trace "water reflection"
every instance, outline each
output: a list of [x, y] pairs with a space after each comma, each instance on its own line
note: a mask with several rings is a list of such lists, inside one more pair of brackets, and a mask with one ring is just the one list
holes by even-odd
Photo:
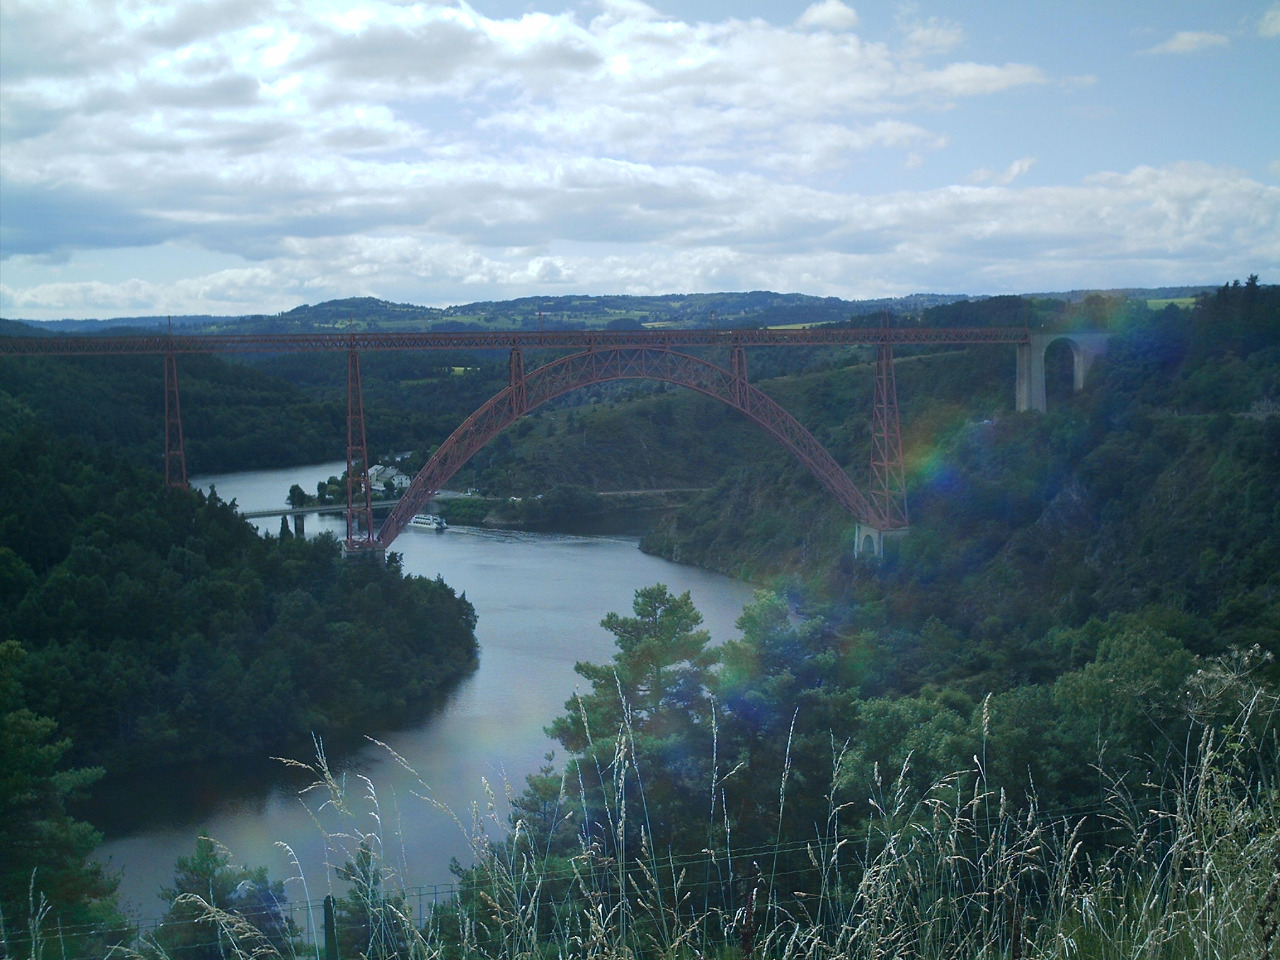
[[[629, 612], [634, 590], [661, 581], [677, 593], [689, 590], [716, 642], [736, 633], [733, 625], [752, 592], [747, 584], [642, 554], [633, 538], [581, 537], [455, 527], [444, 533], [410, 527], [394, 543], [408, 573], [442, 577], [476, 606], [481, 665], [434, 718], [411, 729], [371, 733], [381, 744], [326, 745], [337, 776], [353, 797], [352, 818], [342, 817], [324, 790], [298, 795], [309, 776], [270, 759], [160, 771], [110, 788], [92, 818], [110, 837], [99, 853], [125, 872], [121, 898], [147, 918], [163, 912], [155, 891], [171, 882], [175, 858], [192, 854], [196, 835], [202, 832], [222, 842], [241, 864], [268, 867], [273, 878], [303, 877], [291, 884], [290, 899], [323, 897], [345, 853], [327, 841], [325, 831], [378, 834], [388, 842], [384, 853], [414, 885], [448, 882], [451, 857], [469, 863], [472, 810], [486, 814], [493, 793], [495, 818], [505, 823], [505, 790], [519, 791], [553, 746], [542, 730], [560, 712], [580, 679], [572, 669], [577, 660], [602, 662], [612, 656], [612, 638], [598, 623], [608, 611]], [[341, 462], [303, 469], [248, 472], [195, 481], [248, 511], [281, 507], [291, 483], [313, 491], [317, 482], [344, 470]], [[307, 517], [307, 533], [345, 533], [341, 515]], [[312, 761], [311, 745], [299, 744], [293, 758]], [[264, 533], [279, 530], [279, 519], [257, 521]]]

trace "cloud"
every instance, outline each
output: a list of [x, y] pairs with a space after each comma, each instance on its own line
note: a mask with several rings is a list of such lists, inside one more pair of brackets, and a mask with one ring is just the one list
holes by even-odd
[[[844, 163], [849, 154], [874, 150], [941, 149], [947, 138], [895, 115], [1045, 82], [1037, 67], [1015, 64], [951, 63], [927, 70], [853, 34], [796, 30], [755, 20], [695, 24], [660, 16], [645, 4], [612, 2], [587, 23], [568, 13], [494, 21], [466, 6], [369, 4], [355, 14], [268, 7], [255, 22], [243, 3], [124, 7], [109, 15], [98, 9], [89, 26], [112, 37], [104, 47], [72, 32], [68, 46], [95, 51], [71, 83], [62, 76], [76, 60], [32, 58], [4, 89], [4, 184], [43, 189], [60, 205], [79, 195], [99, 195], [164, 238], [201, 235], [218, 250], [238, 244], [269, 253], [273, 234], [375, 229], [382, 217], [429, 216], [419, 199], [433, 196], [437, 184], [455, 182], [446, 192], [491, 209], [475, 180], [525, 172], [527, 156], [555, 166], [590, 156], [669, 167], [725, 165], [809, 176]], [[19, 227], [20, 253], [97, 243], [94, 229], [79, 233], [66, 216], [53, 225]], [[5, 15], [19, 33], [5, 32], [7, 49], [19, 48], [12, 36], [48, 37], [70, 13], [55, 3]], [[808, 24], [851, 24], [852, 9], [829, 1], [805, 11]], [[511, 215], [512, 206], [501, 204], [492, 216]], [[409, 199], [386, 200], [400, 190], [411, 190]]]
[[895, 18], [898, 29], [904, 36], [908, 53], [912, 55], [924, 55], [944, 52], [964, 43], [965, 33], [960, 24], [935, 16], [922, 20], [918, 15], [917, 6], [913, 3], [901, 6]]
[[1273, 4], [1262, 16], [1258, 25], [1258, 32], [1259, 36], [1270, 38], [1280, 36], [1280, 4]]
[[[1265, 186], [1230, 168], [1185, 163], [1098, 174], [1073, 185], [1023, 187], [999, 182], [1029, 165], [1024, 158], [987, 185], [954, 186], [914, 192], [847, 194], [798, 185], [781, 188], [749, 176], [670, 177], [663, 172], [594, 166], [563, 174], [554, 187], [508, 184], [503, 199], [489, 209], [470, 209], [479, 194], [462, 196], [450, 216], [475, 220], [452, 236], [409, 222], [373, 233], [286, 238], [271, 256], [243, 267], [165, 282], [142, 277], [118, 282], [9, 283], [0, 302], [9, 316], [272, 312], [305, 302], [360, 294], [437, 305], [545, 292], [650, 293], [772, 288], [846, 297], [892, 296], [922, 290], [989, 293], [1133, 284], [1135, 274], [1151, 285], [1214, 280], [1280, 266], [1280, 240], [1273, 227], [1280, 215], [1280, 187]], [[489, 219], [511, 217], [523, 209], [543, 242], [528, 245]], [[619, 243], [630, 224], [643, 225], [644, 242]]]
[[947, 146], [948, 138], [917, 125], [897, 120], [884, 119], [871, 124], [854, 126], [815, 123], [790, 125], [785, 128], [786, 139], [806, 144], [805, 154], [798, 156], [790, 149], [770, 150], [764, 147], [755, 162], [760, 167], [811, 173], [837, 169], [847, 165], [852, 157], [886, 147], [914, 152], [921, 149], [940, 150]]
[[[372, 0], [358, 7], [221, 0], [79, 5], [70, 0], [14, 1], [0, 5], [5, 82], [0, 91], [0, 252], [5, 258], [0, 305], [12, 316], [268, 312], [332, 296], [367, 295], [424, 303], [462, 302], [548, 290], [604, 293], [766, 288], [875, 297], [920, 290], [1046, 289], [1051, 275], [1085, 287], [1112, 275], [1118, 285], [1182, 280], [1192, 263], [1200, 276], [1243, 275], [1275, 260], [1276, 192], [1234, 171], [1166, 163], [1063, 186], [1029, 186], [1024, 173], [1050, 150], [1010, 123], [1012, 92], [1039, 106], [1061, 93], [1061, 81], [1036, 63], [946, 55], [965, 35], [952, 23], [903, 14], [889, 40], [853, 33], [857, 14], [843, 3], [814, 3], [791, 25], [758, 18], [693, 23], [634, 0], [604, 0], [589, 18], [572, 10], [493, 19], [463, 1], [413, 4]], [[1006, 168], [975, 171], [967, 180], [945, 162], [979, 144], [985, 156], [1020, 157]]]
[[969, 183], [992, 183], [998, 185], [1007, 185], [1028, 171], [1037, 160], [1033, 157], [1022, 157], [1009, 165], [1004, 171], [996, 172], [983, 168], [969, 175], [967, 179]]
[[858, 25], [859, 19], [855, 10], [838, 0], [822, 0], [807, 8], [795, 22], [800, 29], [813, 29], [837, 31], [851, 30]]
[[1208, 49], [1228, 46], [1229, 40], [1225, 35], [1208, 32], [1180, 31], [1167, 41], [1139, 52], [1149, 54], [1181, 54], [1197, 52]]
[[935, 18], [930, 18], [929, 22], [915, 25], [907, 34], [906, 40], [910, 46], [921, 51], [936, 52], [948, 50], [962, 43], [964, 39], [964, 32], [960, 27], [940, 22]]
[[1039, 68], [1031, 65], [1011, 63], [1000, 66], [970, 62], [952, 63], [939, 70], [926, 70], [903, 76], [899, 90], [904, 92], [911, 91], [947, 99], [994, 94], [1019, 87], [1048, 83], [1047, 78]]

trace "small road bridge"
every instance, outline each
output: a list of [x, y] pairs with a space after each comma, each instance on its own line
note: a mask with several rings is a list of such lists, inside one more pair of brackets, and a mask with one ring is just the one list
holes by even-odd
[[[892, 353], [895, 345], [1012, 344], [1017, 347], [1017, 410], [1045, 410], [1045, 352], [1051, 343], [1065, 339], [1073, 352], [1075, 389], [1081, 389], [1090, 364], [1105, 350], [1107, 333], [1046, 333], [1014, 328], [820, 327], [813, 328], [649, 330], [260, 334], [143, 334], [123, 336], [70, 336], [0, 337], [0, 356], [153, 354], [165, 358], [166, 479], [172, 485], [187, 484], [176, 358], [185, 354], [344, 352], [348, 355], [348, 456], [345, 548], [349, 554], [380, 554], [477, 451], [513, 422], [548, 401], [582, 386], [626, 378], [659, 380], [697, 390], [743, 413], [789, 450], [857, 521], [856, 552], [882, 555], [885, 538], [903, 534], [909, 527]], [[398, 350], [502, 350], [509, 357], [509, 384], [467, 418], [435, 452], [379, 526], [374, 527], [359, 366], [361, 352]], [[749, 347], [820, 346], [874, 346], [876, 361], [870, 481], [865, 494], [803, 425], [749, 381], [746, 354]], [[718, 365], [688, 351], [702, 348], [721, 348], [729, 353], [728, 366]], [[557, 359], [526, 369], [525, 351], [559, 351]]]
[[[271, 517], [293, 517], [316, 514], [346, 513], [347, 507], [346, 503], [313, 503], [303, 506], [251, 511], [241, 511], [240, 515], [247, 519], [259, 519]], [[389, 500], [383, 499], [374, 499], [371, 501], [373, 509], [389, 509], [393, 507], [399, 502], [398, 498]]]

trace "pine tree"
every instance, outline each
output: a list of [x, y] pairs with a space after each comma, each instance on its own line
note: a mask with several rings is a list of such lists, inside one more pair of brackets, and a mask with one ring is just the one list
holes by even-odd
[[[70, 817], [65, 808], [66, 802], [102, 776], [101, 768], [59, 769], [72, 741], [57, 738], [57, 722], [21, 706], [17, 668], [26, 654], [16, 639], [0, 643], [0, 852], [0, 935], [4, 944], [3, 955], [16, 957], [35, 952], [33, 940], [55, 938], [60, 928], [68, 955], [88, 955], [123, 939], [128, 930], [115, 902], [118, 879], [90, 857], [103, 838], [91, 825]], [[28, 917], [43, 915], [38, 929], [32, 929]]]

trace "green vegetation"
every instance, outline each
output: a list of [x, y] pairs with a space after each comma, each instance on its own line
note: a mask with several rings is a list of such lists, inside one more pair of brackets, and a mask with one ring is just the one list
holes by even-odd
[[[253, 940], [253, 949], [264, 948], [278, 955], [291, 955], [299, 946], [297, 929], [282, 909], [286, 899], [282, 882], [269, 882], [265, 867], [252, 870], [232, 865], [230, 854], [209, 837], [198, 837], [193, 856], [178, 858], [173, 887], [161, 891], [160, 896], [171, 905], [152, 943], [143, 944], [144, 956], [172, 960], [222, 960], [226, 955], [224, 947], [233, 940]], [[210, 909], [234, 915], [239, 919], [232, 929], [224, 932], [200, 922]]]
[[[97, 321], [59, 321], [38, 324], [38, 329], [70, 333], [92, 333], [127, 326], [162, 330], [171, 321], [176, 332], [262, 332], [281, 333], [366, 331], [474, 331], [673, 328], [716, 326], [767, 326], [840, 322], [852, 316], [867, 316], [889, 311], [897, 315], [914, 315], [931, 306], [966, 299], [956, 295], [919, 294], [897, 298], [861, 301], [764, 291], [648, 296], [565, 296], [479, 302], [440, 308], [394, 303], [368, 297], [343, 299], [314, 305], [305, 304], [280, 314], [230, 317], [188, 316], [167, 318], [137, 317]], [[0, 333], [31, 335], [31, 329], [0, 318]]]
[[77, 761], [104, 764], [114, 771], [171, 762], [260, 753], [320, 733], [353, 732], [396, 722], [430, 704], [474, 663], [473, 610], [442, 582], [402, 577], [397, 564], [341, 564], [336, 540], [261, 537], [215, 494], [160, 488], [152, 475], [100, 451], [95, 455], [67, 443], [55, 449], [46, 433], [33, 425], [5, 434], [6, 448], [14, 454], [0, 470], [0, 489], [9, 512], [0, 533], [0, 556], [13, 597], [3, 617], [4, 634], [22, 639], [28, 653], [19, 674], [27, 707], [57, 719]]
[[[255, 318], [256, 323], [277, 330], [417, 329], [452, 330], [561, 330], [565, 329], [709, 326], [762, 326], [795, 322], [835, 322], [847, 319], [851, 314], [883, 309], [889, 302], [858, 303], [831, 298], [757, 291], [753, 292], [652, 296], [565, 296], [476, 303], [437, 309], [359, 298], [301, 307], [272, 318]], [[905, 300], [915, 306], [957, 299], [950, 296]], [[245, 332], [245, 318], [236, 318], [235, 330]]]
[[[1123, 956], [1144, 940], [1169, 958], [1215, 951], [1232, 956], [1262, 956], [1275, 906], [1272, 870], [1280, 838], [1275, 812], [1280, 698], [1258, 669], [1268, 658], [1258, 649], [1205, 660], [1141, 620], [1121, 616], [1052, 638], [1066, 668], [1050, 682], [1016, 681], [975, 701], [960, 685], [939, 680], [905, 696], [902, 681], [914, 673], [938, 678], [960, 639], [934, 620], [914, 640], [843, 634], [822, 617], [796, 623], [777, 594], [763, 595], [740, 619], [743, 637], [711, 650], [690, 601], [656, 586], [636, 593], [634, 616], [605, 618], [619, 645], [611, 665], [578, 665], [592, 689], [566, 703], [567, 713], [548, 728], [567, 750], [564, 770], [547, 769], [513, 802], [512, 833], [467, 871], [458, 909], [474, 914], [474, 948], [483, 955], [516, 956], [521, 945], [597, 936], [620, 952], [633, 944], [644, 955], [667, 956], [684, 940], [697, 950], [757, 941], [769, 956], [1071, 956], [1070, 938]], [[601, 901], [615, 912], [596, 918]]]
[[0, 941], [7, 956], [39, 955], [38, 945], [48, 926], [61, 932], [61, 948], [75, 956], [102, 955], [110, 945], [128, 939], [115, 905], [116, 879], [89, 858], [102, 839], [94, 828], [69, 816], [65, 805], [102, 775], [102, 769], [67, 769], [62, 764], [71, 742], [57, 736], [57, 722], [24, 707], [19, 672], [28, 654], [16, 639], [0, 641], [0, 794], [0, 926]]
[[[485, 828], [501, 829], [493, 812], [461, 826], [473, 840], [476, 865], [464, 873], [459, 897], [419, 923], [405, 907], [406, 885], [400, 866], [374, 852], [393, 845], [393, 835], [373, 837], [355, 828], [377, 798], [353, 796], [319, 757], [315, 785], [353, 824], [328, 839], [349, 857], [344, 872], [359, 879], [340, 911], [340, 956], [388, 960], [586, 956], [604, 958], [768, 957], [778, 960], [1040, 958], [1119, 960], [1226, 956], [1250, 960], [1274, 956], [1280, 912], [1275, 864], [1280, 841], [1275, 689], [1259, 686], [1245, 661], [1210, 662], [1181, 689], [1191, 730], [1189, 761], [1139, 798], [1100, 770], [1096, 804], [1086, 808], [1049, 810], [1032, 793], [1021, 802], [1009, 798], [986, 765], [997, 746], [983, 735], [967, 765], [937, 780], [917, 783], [912, 761], [871, 773], [857, 799], [840, 801], [858, 772], [846, 764], [854, 739], [830, 742], [823, 771], [808, 770], [784, 741], [772, 779], [762, 782], [720, 745], [717, 725], [711, 727], [710, 776], [671, 802], [663, 790], [682, 775], [662, 753], [691, 716], [678, 694], [655, 695], [652, 679], [675, 691], [697, 671], [705, 649], [691, 606], [657, 587], [638, 592], [634, 618], [608, 618], [619, 639], [616, 682], [635, 697], [636, 710], [608, 691], [607, 669], [571, 715], [614, 722], [603, 741], [583, 740], [575, 767], [558, 778], [549, 767], [518, 800], [506, 841], [485, 840]], [[301, 955], [272, 949], [239, 911], [211, 904], [201, 912], [206, 941], [265, 958]], [[732, 808], [778, 824], [769, 841], [756, 847], [736, 835]], [[796, 834], [784, 824], [796, 802], [820, 815]], [[695, 831], [691, 846], [668, 844], [673, 812]], [[648, 643], [663, 637], [683, 646], [670, 657]], [[587, 726], [570, 720], [560, 730], [571, 741]], [[705, 721], [718, 714], [704, 696]]]
[[[346, 456], [346, 358], [339, 354], [277, 356], [240, 364], [205, 355], [182, 356], [178, 363], [187, 467], [191, 475], [321, 462]], [[35, 412], [54, 435], [128, 451], [139, 461], [163, 470], [165, 390], [161, 357], [0, 357], [0, 394]], [[453, 373], [448, 361], [433, 354], [380, 354], [363, 360], [366, 429], [371, 452], [414, 451], [419, 465], [461, 420], [505, 384], [505, 364], [486, 364], [459, 376]]]
[[[182, 358], [179, 365], [187, 465], [192, 473], [289, 465], [301, 457], [312, 463], [339, 457], [344, 450], [338, 438], [345, 437], [345, 401], [313, 402], [285, 382], [263, 376], [251, 368], [199, 355]], [[80, 439], [86, 444], [130, 451], [138, 460], [162, 471], [164, 452], [164, 383], [161, 357], [114, 357], [0, 358], [0, 395], [39, 415], [41, 423], [56, 436]]]
[[[937, 309], [934, 320], [959, 326], [982, 321], [986, 305], [1021, 323], [1043, 310], [1100, 321], [1116, 335], [1087, 392], [1071, 397], [1066, 354], [1050, 352], [1051, 410], [1047, 416], [1012, 414], [1012, 360], [989, 350], [949, 351], [904, 359], [897, 370], [910, 472], [913, 531], [883, 564], [850, 560], [847, 524], [800, 468], [722, 426], [685, 426], [717, 414], [709, 402], [638, 395], [582, 415], [561, 442], [635, 448], [662, 402], [669, 446], [744, 462], [645, 542], [672, 557], [777, 580], [777, 590], [743, 615], [743, 640], [721, 645], [711, 663], [660, 631], [651, 595], [638, 594], [636, 613], [672, 658], [649, 673], [670, 672], [657, 699], [634, 652], [651, 648], [622, 631], [614, 664], [578, 668], [592, 686], [550, 728], [568, 752], [563, 769], [548, 768], [515, 803], [512, 837], [467, 875], [463, 903], [482, 916], [476, 946], [512, 956], [514, 943], [593, 936], [623, 946], [726, 943], [709, 932], [745, 906], [723, 890], [726, 872], [767, 857], [772, 919], [764, 925], [779, 957], [803, 943], [823, 955], [977, 956], [985, 944], [1011, 956], [1065, 953], [1126, 956], [1146, 942], [1153, 956], [1262, 955], [1275, 941], [1276, 680], [1280, 635], [1280, 485], [1280, 290], [1249, 279], [1200, 298], [1194, 309], [1153, 312], [1103, 297], [1065, 308], [1003, 301]], [[865, 461], [872, 374], [856, 362], [839, 373], [820, 369], [763, 385], [847, 461]], [[558, 431], [533, 430], [493, 467], [515, 478], [530, 449], [555, 471]], [[1195, 890], [1160, 865], [1185, 854], [1215, 876]], [[1242, 867], [1246, 847], [1266, 863], [1217, 874], [1215, 856]], [[1003, 878], [987, 871], [1008, 850], [1023, 865]], [[592, 927], [596, 903], [612, 904], [614, 922]], [[900, 770], [893, 801], [877, 784]], [[715, 875], [716, 896], [688, 878]], [[999, 911], [980, 899], [995, 889], [1004, 891]], [[1230, 895], [1240, 906], [1224, 916], [1216, 906]], [[858, 899], [868, 884], [888, 900]], [[935, 784], [953, 792], [946, 811]], [[1229, 795], [1205, 796], [1230, 781]], [[704, 904], [681, 914], [672, 904]]]
[[[344, 564], [334, 538], [262, 537], [217, 495], [165, 487], [156, 470], [139, 462], [145, 418], [127, 360], [110, 375], [82, 377], [74, 359], [45, 392], [19, 361], [5, 365], [0, 410], [0, 643], [0, 916], [6, 955], [41, 955], [41, 936], [59, 929], [68, 955], [101, 956], [107, 945], [132, 936], [115, 911], [115, 879], [87, 858], [102, 839], [95, 829], [68, 816], [66, 806], [103, 774], [139, 776], [160, 764], [295, 752], [315, 734], [339, 741], [422, 716], [475, 667], [474, 609], [443, 582], [403, 576], [394, 554], [386, 563]], [[262, 385], [260, 374], [209, 361], [208, 383]], [[223, 412], [296, 394], [280, 383], [245, 400], [223, 401]], [[254, 430], [231, 431], [228, 459], [255, 453]], [[232, 904], [244, 907], [243, 876]]]
[[[577, 665], [586, 686], [547, 727], [564, 754], [512, 792], [511, 815], [471, 826], [477, 862], [458, 871], [459, 896], [420, 925], [405, 912], [406, 880], [378, 851], [392, 840], [355, 831], [329, 838], [345, 854], [342, 955], [417, 957], [1096, 957], [1275, 956], [1280, 922], [1280, 726], [1280, 289], [1249, 280], [1156, 312], [1123, 297], [1008, 298], [930, 307], [922, 323], [1110, 329], [1114, 338], [1082, 394], [1072, 394], [1068, 351], [1050, 349], [1048, 415], [1013, 413], [1013, 357], [1007, 347], [900, 352], [897, 370], [913, 529], [884, 562], [851, 557], [851, 525], [800, 466], [714, 402], [646, 385], [609, 385], [520, 421], [477, 457], [465, 479], [536, 523], [591, 510], [597, 491], [709, 486], [645, 539], [648, 550], [769, 583], [740, 619], [741, 638], [713, 645], [691, 600], [656, 585], [638, 590], [631, 613], [604, 617], [618, 647], [610, 663]], [[299, 553], [299, 542], [254, 539], [251, 550], [216, 523], [226, 505], [158, 492], [148, 501], [97, 451], [69, 477], [37, 472], [43, 499], [9, 481], [24, 518], [80, 516], [77, 497], [113, 508], [22, 548], [0, 538], [5, 590], [41, 601], [3, 605], [0, 636], [21, 640], [13, 722], [50, 744], [65, 670], [99, 625], [144, 616], [102, 573], [107, 548], [122, 552], [111, 576], [126, 576], [153, 537], [188, 576], [214, 578], [230, 628], [257, 609], [217, 558], [226, 552], [274, 588], [290, 566], [316, 567], [335, 592], [298, 605], [319, 631], [392, 587]], [[865, 351], [831, 349], [752, 359], [753, 380], [808, 426], [855, 477], [868, 460], [872, 373]], [[89, 728], [67, 727], [76, 748], [27, 757], [56, 830], [75, 831], [61, 819], [56, 761], [98, 762]], [[187, 901], [226, 944], [284, 956], [294, 947], [252, 939], [242, 904]], [[311, 770], [338, 809], [361, 815], [321, 756]], [[13, 431], [24, 466], [56, 459], [37, 431]], [[206, 630], [198, 607], [161, 648], [180, 661], [185, 633]], [[110, 906], [91, 872], [78, 875], [87, 903]], [[59, 633], [30, 617], [53, 610], [77, 628]], [[322, 709], [291, 688], [279, 710]], [[134, 698], [163, 698], [185, 673]], [[277, 611], [286, 630], [300, 622], [288, 604]]]

